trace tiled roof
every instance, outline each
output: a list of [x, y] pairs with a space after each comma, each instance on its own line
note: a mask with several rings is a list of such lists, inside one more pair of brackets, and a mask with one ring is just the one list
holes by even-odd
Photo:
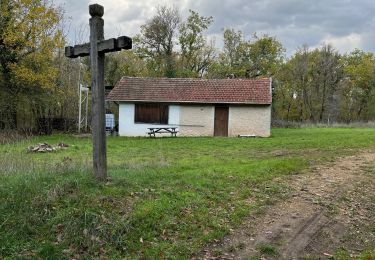
[[272, 80], [268, 78], [258, 79], [209, 79], [175, 78], [148, 78], [124, 77], [118, 82], [106, 98], [110, 101], [130, 101], [153, 102], [167, 102], [206, 103], [228, 103], [251, 104], [271, 104], [272, 100], [270, 84]]

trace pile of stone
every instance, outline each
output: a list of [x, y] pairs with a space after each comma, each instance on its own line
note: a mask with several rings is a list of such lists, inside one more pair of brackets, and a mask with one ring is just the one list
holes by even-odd
[[57, 146], [52, 146], [47, 143], [40, 143], [37, 145], [33, 146], [29, 146], [27, 149], [28, 152], [32, 152], [35, 153], [39, 152], [40, 153], [53, 152], [57, 150], [64, 149], [68, 149], [66, 148], [70, 146], [64, 143], [60, 142]]

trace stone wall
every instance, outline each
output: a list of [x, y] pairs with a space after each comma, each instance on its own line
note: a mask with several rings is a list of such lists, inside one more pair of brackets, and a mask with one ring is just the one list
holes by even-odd
[[180, 105], [180, 117], [179, 136], [213, 136], [214, 130], [214, 106], [190, 105]]
[[248, 135], [254, 135], [259, 136], [266, 137], [270, 136], [271, 120], [271, 106], [230, 106], [229, 111], [229, 129], [228, 134], [229, 136]]

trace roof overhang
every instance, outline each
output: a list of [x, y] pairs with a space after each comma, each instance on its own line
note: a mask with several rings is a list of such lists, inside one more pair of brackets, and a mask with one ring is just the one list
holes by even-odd
[[264, 103], [244, 102], [236, 102], [216, 101], [183, 101], [157, 100], [159, 101], [151, 100], [113, 100], [107, 99], [106, 101], [116, 102], [131, 103], [161, 103], [180, 104], [211, 104], [209, 105], [216, 104], [226, 104], [231, 105], [229, 104], [236, 105], [259, 105], [264, 106], [271, 105], [271, 103]]

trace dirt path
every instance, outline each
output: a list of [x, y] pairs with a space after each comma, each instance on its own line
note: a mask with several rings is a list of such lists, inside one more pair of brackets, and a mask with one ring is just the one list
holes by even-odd
[[358, 155], [341, 158], [331, 164], [313, 168], [308, 173], [290, 177], [288, 183], [293, 191], [292, 197], [266, 209], [265, 213], [258, 217], [253, 217], [249, 219], [237, 230], [233, 232], [219, 243], [215, 245], [211, 245], [204, 250], [200, 258], [209, 259], [280, 259], [321, 258], [328, 258], [340, 250], [348, 256], [356, 257], [365, 250], [369, 250], [375, 254], [375, 154], [367, 152]]

